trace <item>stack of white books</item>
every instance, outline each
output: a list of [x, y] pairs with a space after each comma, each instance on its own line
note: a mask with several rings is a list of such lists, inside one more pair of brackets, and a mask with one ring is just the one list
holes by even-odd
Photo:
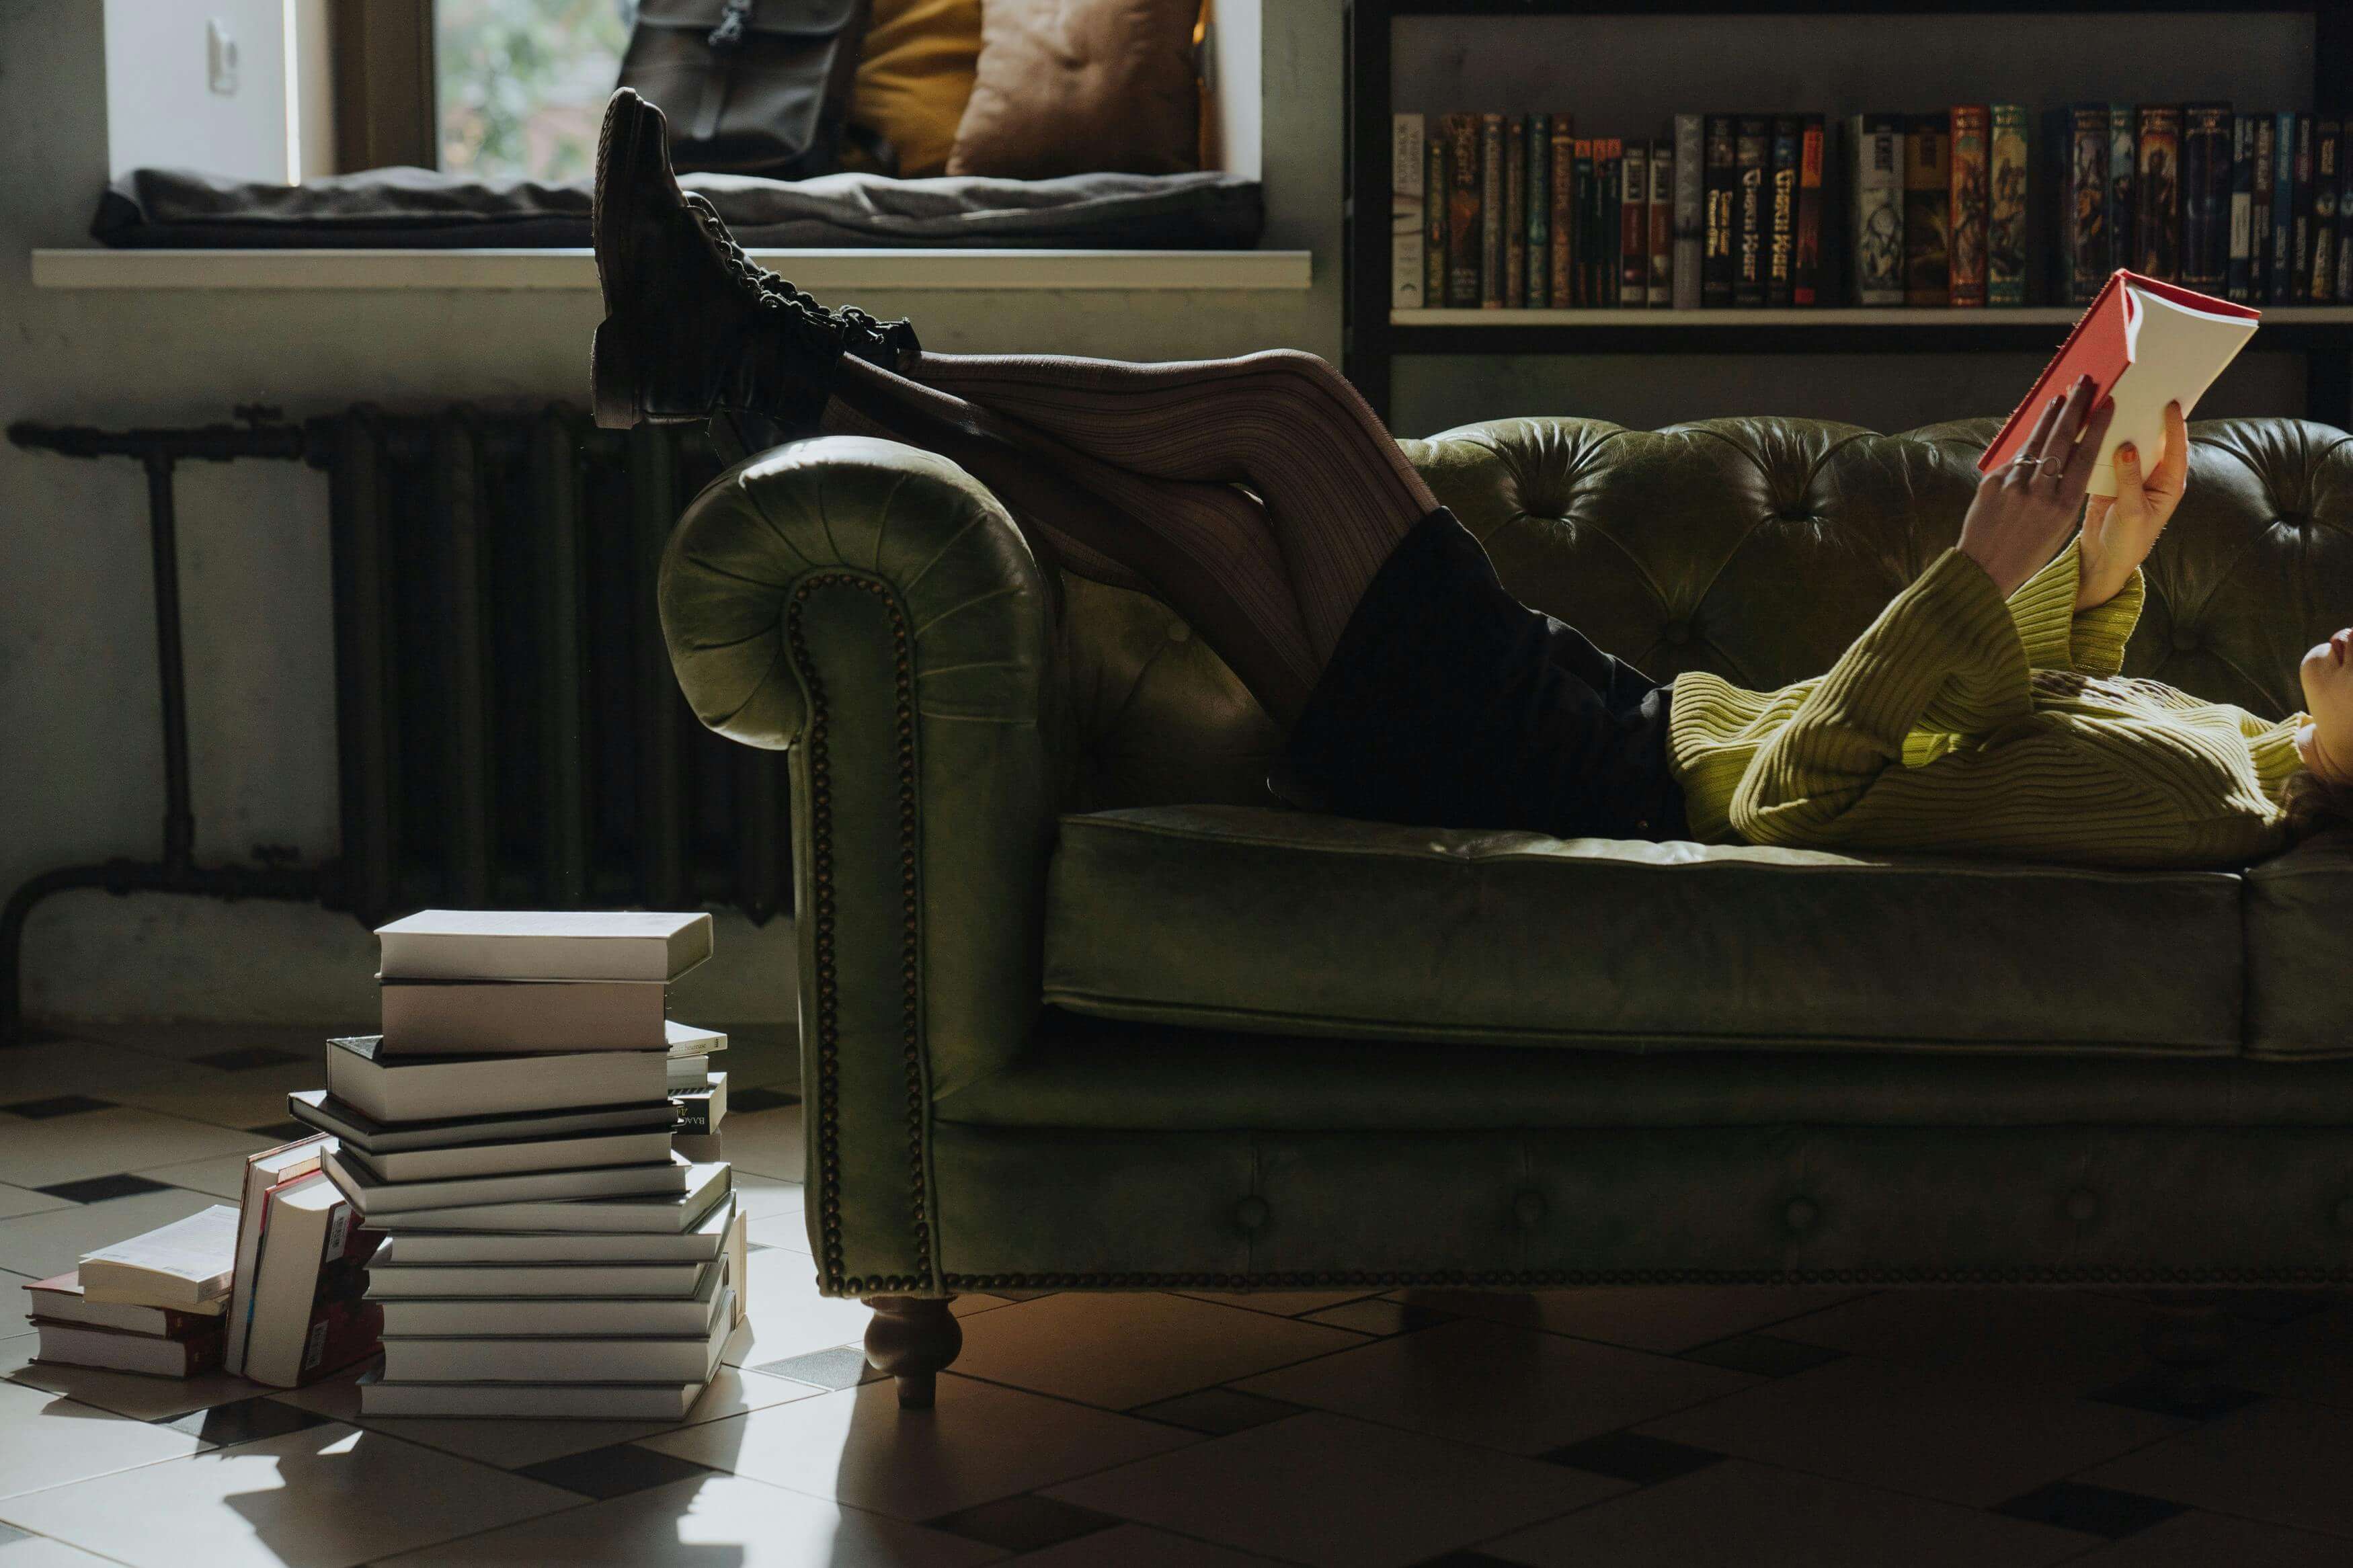
[[727, 1164], [674, 1152], [673, 1060], [686, 1060], [704, 1093], [708, 1056], [724, 1038], [668, 1019], [667, 984], [711, 953], [709, 915], [428, 910], [380, 929], [383, 1034], [329, 1042], [326, 1089], [293, 1095], [292, 1114], [334, 1136], [320, 1168], [383, 1242], [369, 1260], [366, 1299], [383, 1310], [384, 1368], [360, 1389], [364, 1413], [390, 1415], [662, 1418], [683, 1415], [717, 1368], [727, 1334], [740, 1319], [744, 1242]]
[[38, 1334], [38, 1361], [176, 1377], [191, 1376], [220, 1367], [238, 1214], [233, 1206], [216, 1205], [161, 1228], [83, 1255], [77, 1270], [26, 1285], [31, 1319]]

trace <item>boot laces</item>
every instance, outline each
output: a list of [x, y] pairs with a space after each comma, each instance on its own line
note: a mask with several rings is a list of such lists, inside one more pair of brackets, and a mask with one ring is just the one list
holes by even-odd
[[757, 290], [762, 307], [789, 313], [810, 335], [820, 336], [828, 346], [838, 345], [849, 353], [886, 349], [894, 354], [919, 350], [912, 322], [903, 319], [886, 323], [853, 305], [828, 311], [812, 295], [755, 263], [733, 236], [712, 205], [698, 193], [684, 193], [684, 203], [717, 257], [740, 283]]

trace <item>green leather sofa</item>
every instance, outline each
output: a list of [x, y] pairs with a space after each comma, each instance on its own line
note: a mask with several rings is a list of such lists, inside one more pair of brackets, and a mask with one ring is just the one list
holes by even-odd
[[[1052, 587], [1000, 504], [953, 465], [891, 442], [832, 437], [779, 447], [727, 472], [691, 505], [668, 548], [660, 602], [676, 673], [703, 721], [750, 745], [790, 748], [812, 1248], [824, 1291], [877, 1300], [871, 1352], [916, 1404], [957, 1343], [942, 1300], [958, 1291], [1723, 1282], [2298, 1285], [2353, 1279], [2353, 839], [2326, 835], [2252, 870], [2150, 873], [1395, 827], [1281, 810], [1261, 784], [1275, 731], [1218, 658], [1151, 597], [1066, 576]], [[1716, 419], [1645, 433], [1585, 419], [1508, 419], [1405, 444], [1437, 494], [1486, 543], [1508, 586], [1659, 677], [1694, 668], [1767, 687], [1824, 670], [1884, 602], [1956, 538], [1990, 419], [1884, 436], [1821, 421]], [[2191, 491], [2158, 550], [2126, 669], [2274, 715], [2296, 706], [2298, 654], [2353, 616], [2353, 437], [2309, 423], [2234, 420], [2195, 426]]]

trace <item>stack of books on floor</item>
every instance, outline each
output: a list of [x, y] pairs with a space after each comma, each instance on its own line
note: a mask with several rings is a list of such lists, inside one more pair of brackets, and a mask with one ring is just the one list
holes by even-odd
[[361, 1387], [362, 1411], [372, 1415], [663, 1418], [682, 1415], [716, 1370], [726, 1336], [740, 1318], [744, 1239], [725, 1162], [693, 1160], [673, 1149], [672, 1081], [691, 1081], [712, 1137], [711, 1101], [724, 1094], [706, 1063], [725, 1037], [669, 1021], [667, 984], [710, 954], [712, 925], [707, 914], [427, 911], [380, 929], [383, 1034], [329, 1042], [326, 1089], [293, 1095], [289, 1109], [334, 1139], [320, 1168], [383, 1242], [368, 1261], [366, 1300], [383, 1311], [384, 1369]]
[[185, 1378], [221, 1367], [239, 1210], [216, 1205], [185, 1219], [82, 1256], [79, 1269], [26, 1286], [41, 1362]]

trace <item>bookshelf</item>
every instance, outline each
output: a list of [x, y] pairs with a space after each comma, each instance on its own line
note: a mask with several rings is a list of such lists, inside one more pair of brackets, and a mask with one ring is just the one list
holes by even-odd
[[[1493, 45], [1498, 26], [1643, 19], [1645, 25], [1723, 21], [1794, 28], [1965, 18], [1993, 34], [2008, 16], [2021, 24], [2129, 16], [2156, 23], [2166, 15], [2293, 22], [2285, 36], [2309, 37], [2308, 59], [2287, 62], [2297, 89], [2271, 106], [2342, 113], [2353, 108], [2353, 5], [2336, 0], [1350, 0], [1345, 12], [1346, 152], [1344, 261], [1344, 370], [1376, 409], [1388, 416], [1396, 363], [1413, 356], [1629, 354], [1687, 355], [2049, 353], [2080, 311], [2066, 306], [1947, 309], [1912, 308], [1392, 310], [1389, 303], [1390, 112], [1431, 110], [1430, 102], [1398, 102], [1393, 89], [1417, 62], [1396, 58], [1398, 31], [1432, 19], [1459, 19], [1472, 43]], [[2306, 417], [2353, 429], [2353, 305], [2264, 306], [2259, 351], [2304, 356]], [[1846, 84], [1799, 86], [1790, 102], [1787, 71], [1759, 70], [1752, 102], [1717, 89], [1677, 89], [1677, 70], [1647, 65], [1623, 73], [1662, 118], [1674, 109], [1830, 110], [1835, 112], [1968, 100], [1918, 94], [1873, 77], [1832, 102]], [[2107, 76], [2074, 95], [2169, 101], [2194, 57], [2152, 90], [2136, 94]], [[1541, 73], [1563, 53], [1533, 48], [1504, 75]], [[1539, 103], [1461, 101], [1445, 108], [1537, 108]], [[1567, 68], [1592, 81], [1598, 62], [1577, 58]], [[1736, 36], [1716, 47], [1734, 52], [1745, 47]], [[1678, 54], [1674, 65], [1692, 72], [1691, 58]], [[1715, 62], [1719, 78], [1738, 60]], [[2035, 68], [2052, 68], [2046, 49]]]

